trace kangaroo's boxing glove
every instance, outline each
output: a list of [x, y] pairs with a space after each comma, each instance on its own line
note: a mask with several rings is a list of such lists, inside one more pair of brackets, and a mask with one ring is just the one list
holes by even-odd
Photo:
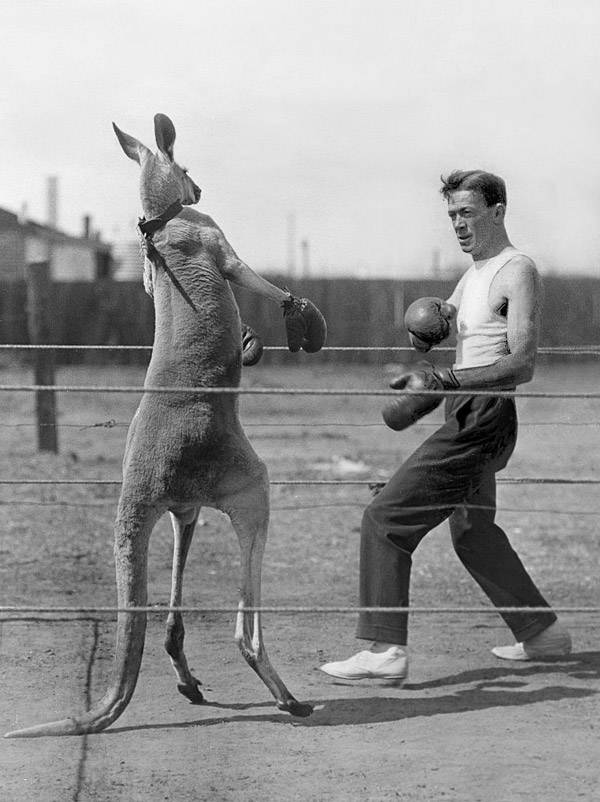
[[325, 319], [319, 309], [308, 298], [296, 298], [290, 294], [281, 304], [283, 311], [289, 350], [296, 353], [301, 348], [308, 353], [313, 353], [319, 351], [325, 343], [327, 334], [327, 327]]
[[248, 325], [242, 322], [242, 365], [247, 366], [253, 366], [259, 362], [263, 353], [263, 344], [261, 339], [253, 329]]

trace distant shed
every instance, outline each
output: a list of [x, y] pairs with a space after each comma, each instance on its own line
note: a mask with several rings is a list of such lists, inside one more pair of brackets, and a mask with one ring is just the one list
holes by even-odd
[[[59, 282], [90, 281], [110, 277], [112, 270], [111, 245], [100, 240], [99, 236], [88, 236], [78, 237], [67, 234], [51, 226], [24, 219], [9, 211], [0, 208], [0, 281], [22, 281], [25, 276], [25, 268], [28, 263], [50, 260], [52, 267], [52, 279]], [[85, 229], [89, 230], [89, 219], [85, 218]]]

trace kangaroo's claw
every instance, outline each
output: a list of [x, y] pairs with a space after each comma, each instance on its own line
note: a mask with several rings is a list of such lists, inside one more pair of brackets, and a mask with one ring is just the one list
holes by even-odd
[[178, 691], [187, 698], [193, 704], [202, 704], [205, 700], [203, 695], [199, 688], [201, 683], [197, 680], [192, 684], [177, 683], [177, 687]]
[[311, 704], [299, 702], [291, 696], [289, 699], [284, 702], [277, 702], [278, 708], [283, 711], [288, 712], [292, 715], [298, 717], [309, 717], [313, 712], [313, 708]]

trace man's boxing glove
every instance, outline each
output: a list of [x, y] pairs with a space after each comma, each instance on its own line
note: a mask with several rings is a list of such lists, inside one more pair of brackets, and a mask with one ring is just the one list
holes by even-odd
[[383, 419], [387, 426], [396, 431], [401, 431], [409, 427], [434, 410], [440, 405], [444, 398], [442, 394], [420, 395], [416, 394], [419, 390], [430, 391], [441, 391], [447, 389], [456, 389], [460, 386], [455, 374], [451, 369], [438, 369], [426, 361], [417, 363], [413, 371], [406, 372], [389, 383], [392, 389], [411, 391], [387, 404], [382, 411]]
[[405, 313], [404, 323], [409, 335], [409, 339], [413, 347], [420, 352], [425, 352], [448, 337], [450, 330], [450, 322], [455, 314], [455, 308], [438, 297], [423, 297], [410, 304]]
[[242, 366], [252, 366], [258, 363], [262, 357], [263, 349], [263, 344], [261, 339], [249, 325], [242, 323]]

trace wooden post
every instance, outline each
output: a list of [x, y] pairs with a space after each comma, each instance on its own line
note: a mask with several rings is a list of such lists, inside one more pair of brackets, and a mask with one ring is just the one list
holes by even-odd
[[[30, 342], [37, 345], [49, 344], [51, 332], [52, 288], [50, 276], [50, 261], [29, 263], [26, 269], [27, 291], [27, 311]], [[36, 411], [38, 430], [38, 450], [58, 453], [58, 444], [56, 424], [56, 409], [55, 392], [50, 390], [36, 392]], [[39, 385], [55, 385], [55, 355], [53, 350], [44, 350], [34, 351], [34, 384]]]

